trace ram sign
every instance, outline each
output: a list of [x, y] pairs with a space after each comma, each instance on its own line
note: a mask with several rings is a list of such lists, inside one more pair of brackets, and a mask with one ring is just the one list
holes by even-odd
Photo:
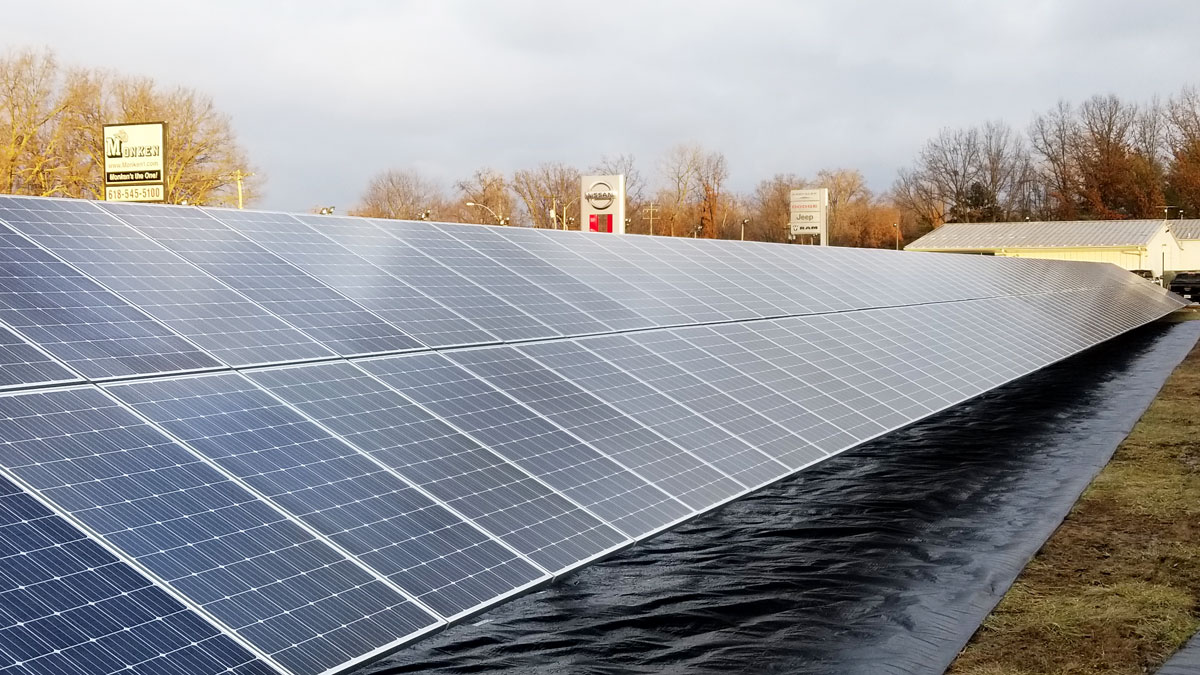
[[800, 235], [810, 235], [819, 236], [821, 245], [827, 245], [827, 226], [828, 188], [792, 190], [790, 194], [790, 232], [793, 237]]
[[162, 122], [103, 125], [104, 176], [105, 186], [104, 200], [111, 201], [161, 202], [165, 200], [166, 142], [166, 124]]

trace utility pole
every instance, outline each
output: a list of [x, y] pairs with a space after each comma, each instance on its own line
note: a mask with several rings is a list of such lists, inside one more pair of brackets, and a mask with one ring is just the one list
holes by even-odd
[[243, 179], [253, 176], [253, 173], [243, 173], [240, 168], [235, 170], [234, 175], [237, 187], [238, 205], [238, 209], [243, 209]]
[[645, 208], [646, 213], [642, 218], [649, 221], [649, 234], [654, 235], [654, 228], [653, 224], [658, 210], [656, 202], [650, 202]]

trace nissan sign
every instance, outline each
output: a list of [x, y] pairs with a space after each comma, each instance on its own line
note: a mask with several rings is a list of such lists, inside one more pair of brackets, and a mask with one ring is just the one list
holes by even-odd
[[611, 175], [607, 176], [581, 176], [580, 211], [580, 229], [585, 232], [612, 233], [624, 234], [625, 228], [625, 210], [626, 206], [625, 179], [623, 175]]

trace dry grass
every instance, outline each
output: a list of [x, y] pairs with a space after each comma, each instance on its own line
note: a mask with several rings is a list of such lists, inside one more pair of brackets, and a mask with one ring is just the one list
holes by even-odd
[[1139, 674], [1153, 672], [1200, 627], [1200, 350], [1198, 345], [1173, 374], [1162, 391], [1105, 468], [972, 639], [948, 672], [954, 675]]

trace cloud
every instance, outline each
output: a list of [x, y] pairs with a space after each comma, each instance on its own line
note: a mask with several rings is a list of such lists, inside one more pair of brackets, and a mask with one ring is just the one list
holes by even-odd
[[318, 204], [352, 205], [372, 174], [386, 168], [416, 167], [448, 185], [482, 165], [507, 171], [553, 160], [585, 167], [605, 154], [633, 153], [652, 177], [657, 156], [676, 142], [697, 142], [727, 154], [734, 189], [750, 190], [757, 181], [777, 172], [811, 174], [824, 167], [860, 167], [875, 190], [885, 189], [922, 143], [940, 128], [1003, 118], [1020, 128], [1061, 97], [1076, 101], [1095, 93], [1113, 93], [1135, 100], [1168, 95], [1197, 80], [1191, 69], [1199, 54], [1189, 28], [1200, 24], [1200, 5], [1191, 2], [1127, 3], [1099, 1], [975, 3], [943, 2], [613, 2], [600, 5], [524, 0], [490, 3], [464, 1], [333, 4], [308, 0], [290, 3], [232, 2], [168, 5], [113, 3], [99, 17], [93, 5], [81, 2], [32, 2], [6, 10], [0, 44], [51, 47], [65, 63], [141, 74], [208, 92], [232, 116], [241, 140], [269, 182], [265, 207], [295, 210]]

